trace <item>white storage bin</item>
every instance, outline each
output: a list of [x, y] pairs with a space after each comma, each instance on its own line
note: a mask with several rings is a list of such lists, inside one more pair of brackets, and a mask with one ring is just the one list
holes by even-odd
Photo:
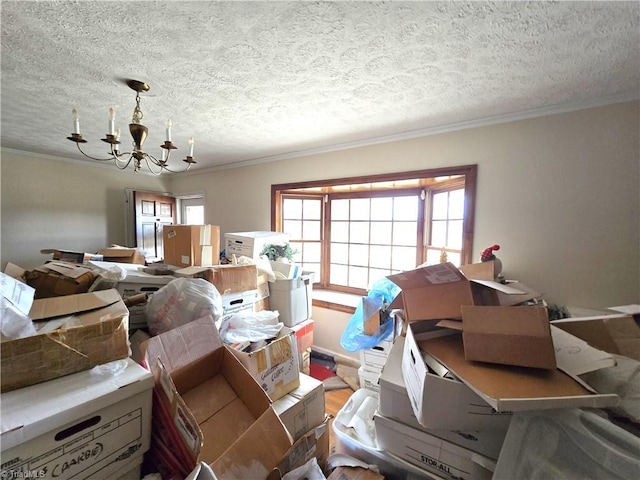
[[252, 258], [259, 257], [265, 245], [270, 244], [280, 244], [289, 242], [289, 234], [279, 232], [265, 231], [252, 231], [248, 232], [225, 233], [225, 256], [230, 259], [233, 255], [240, 256], [246, 256]]
[[361, 366], [358, 370], [359, 379], [360, 387], [370, 390], [376, 393], [379, 393], [379, 380], [381, 372], [380, 371], [376, 372], [375, 371], [367, 370]]
[[312, 291], [314, 279], [314, 272], [303, 272], [299, 277], [291, 279], [281, 279], [269, 283], [269, 301], [271, 310], [279, 312], [279, 319], [286, 326], [291, 327], [312, 317]]
[[635, 480], [639, 478], [640, 470], [640, 439], [591, 411], [576, 409], [563, 409], [516, 413], [513, 417], [494, 474], [494, 480], [528, 479], [581, 480], [587, 479], [600, 480]]
[[[335, 441], [335, 453], [345, 454], [371, 465], [376, 465], [386, 480], [441, 480], [441, 477], [421, 469], [389, 453], [372, 446], [375, 442], [375, 430], [372, 417], [366, 403], [377, 405], [377, 395], [373, 392], [363, 389], [359, 389], [350, 397], [336, 416], [332, 424]], [[362, 417], [358, 414], [361, 410], [366, 410]]]

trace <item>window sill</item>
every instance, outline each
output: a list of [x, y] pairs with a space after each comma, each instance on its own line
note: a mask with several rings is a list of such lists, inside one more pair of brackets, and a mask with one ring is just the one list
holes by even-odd
[[355, 313], [356, 308], [359, 304], [362, 297], [358, 295], [350, 294], [319, 289], [313, 290], [313, 306], [319, 307], [351, 314]]

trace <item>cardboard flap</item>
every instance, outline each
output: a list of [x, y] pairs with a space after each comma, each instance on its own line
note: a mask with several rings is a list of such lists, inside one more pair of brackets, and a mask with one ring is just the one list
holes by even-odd
[[148, 367], [153, 372], [158, 358], [161, 358], [164, 365], [168, 372], [171, 373], [209, 354], [215, 350], [224, 346], [215, 324], [215, 322], [211, 314], [153, 337], [144, 343], [143, 347], [146, 351], [145, 356]]
[[632, 316], [626, 315], [602, 315], [604, 316], [580, 317], [563, 319], [550, 322], [555, 326], [585, 341], [592, 346], [610, 353], [621, 355], [640, 361], [640, 328]]
[[616, 362], [612, 355], [592, 347], [586, 342], [555, 326], [551, 326], [551, 332], [555, 349], [558, 366], [562, 371], [572, 375], [580, 375], [604, 368], [616, 366]]
[[462, 321], [455, 320], [451, 319], [444, 319], [435, 324], [439, 327], [446, 328], [447, 328], [458, 331], [463, 331], [463, 325]]
[[34, 300], [29, 313], [29, 317], [33, 320], [40, 320], [89, 311], [108, 306], [121, 301], [121, 297], [116, 289], [111, 289], [95, 292], [39, 299]]
[[493, 281], [495, 277], [494, 276], [494, 262], [492, 259], [491, 261], [468, 264], [460, 266], [459, 270], [460, 269], [468, 279], [476, 280], [480, 280]]
[[126, 258], [133, 257], [136, 253], [136, 249], [124, 248], [107, 248], [101, 249], [98, 253], [103, 255], [106, 258], [111, 257], [115, 257]]
[[387, 276], [387, 278], [397, 285], [403, 290], [407, 290], [420, 287], [447, 284], [466, 280], [462, 272], [451, 263], [447, 263], [421, 267], [413, 270], [407, 271], [397, 274]]
[[512, 295], [522, 295], [527, 293], [508, 284], [504, 284], [490, 280], [481, 280], [473, 279], [472, 282], [482, 285], [505, 294]]
[[49, 262], [44, 265], [36, 269], [45, 272], [54, 271], [69, 278], [77, 278], [88, 273], [94, 274], [95, 273], [92, 269], [70, 263], [66, 262]]
[[569, 376], [557, 369], [536, 369], [469, 361], [465, 359], [462, 335], [454, 334], [419, 341], [418, 345], [422, 350], [427, 352], [448, 368], [460, 379], [498, 411], [517, 411], [553, 408], [587, 407], [598, 408], [615, 406], [619, 401], [618, 395], [595, 395], [582, 385]]

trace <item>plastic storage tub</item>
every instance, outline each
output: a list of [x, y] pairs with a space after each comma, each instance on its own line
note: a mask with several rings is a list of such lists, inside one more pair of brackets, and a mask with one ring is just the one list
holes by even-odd
[[359, 389], [350, 397], [336, 416], [332, 424], [335, 441], [335, 453], [345, 454], [371, 465], [376, 465], [386, 480], [443, 480], [439, 476], [423, 470], [387, 452], [378, 449], [375, 445], [375, 429], [371, 409], [376, 409], [378, 398], [374, 392], [364, 389]]
[[619, 479], [638, 480], [640, 473], [640, 439], [591, 411], [576, 409], [562, 409], [564, 410], [530, 412], [514, 414], [494, 474], [494, 480], [536, 479], [615, 480]]
[[314, 279], [314, 272], [302, 272], [301, 276], [291, 279], [279, 279], [274, 282], [269, 283], [269, 301], [271, 310], [277, 310], [279, 313], [279, 319], [286, 326], [291, 327], [310, 318], [312, 314], [312, 290]]

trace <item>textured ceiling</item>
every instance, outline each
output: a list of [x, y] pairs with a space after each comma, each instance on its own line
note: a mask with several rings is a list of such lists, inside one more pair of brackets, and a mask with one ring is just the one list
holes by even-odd
[[115, 107], [126, 145], [130, 140], [127, 130], [136, 96], [120, 79], [132, 78], [148, 82], [152, 88], [141, 104], [150, 133], [145, 146], [152, 154], [160, 151], [167, 117], [173, 121], [173, 140], [179, 147], [171, 163], [182, 164], [189, 136], [195, 136], [196, 167], [201, 168], [265, 161], [295, 154], [415, 135], [478, 121], [579, 106], [636, 98], [640, 92], [640, 2], [358, 2], [36, 1], [2, 1], [1, 8], [1, 147], [81, 160], [74, 144], [65, 139], [72, 131], [71, 109], [78, 108], [86, 151], [103, 157], [107, 146], [98, 140], [107, 132], [109, 107]]

